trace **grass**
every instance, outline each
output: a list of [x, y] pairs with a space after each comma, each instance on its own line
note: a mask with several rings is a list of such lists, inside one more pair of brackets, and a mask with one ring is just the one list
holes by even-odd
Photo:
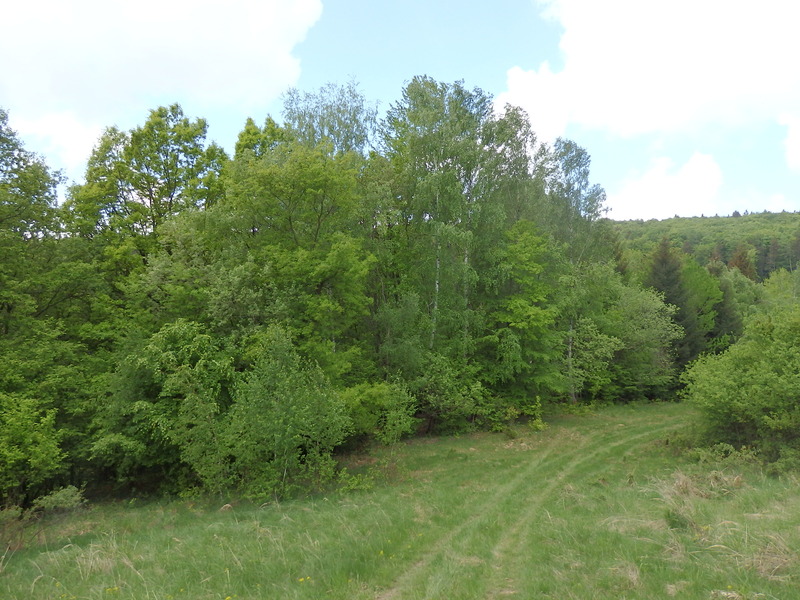
[[[631, 407], [612, 407], [584, 415], [552, 417], [548, 429], [537, 433], [523, 426], [505, 434], [477, 434], [451, 438], [414, 440], [391, 451], [392, 473], [372, 489], [258, 506], [230, 499], [212, 504], [193, 501], [100, 504], [44, 527], [37, 539], [3, 559], [0, 576], [0, 598], [7, 599], [307, 599], [428, 599], [575, 598], [788, 599], [800, 596], [800, 504], [796, 480], [765, 477], [756, 466], [729, 460], [699, 463], [673, 451], [666, 441], [685, 430], [692, 417], [684, 405], [662, 404]], [[390, 459], [388, 449], [364, 458], [364, 462]]]

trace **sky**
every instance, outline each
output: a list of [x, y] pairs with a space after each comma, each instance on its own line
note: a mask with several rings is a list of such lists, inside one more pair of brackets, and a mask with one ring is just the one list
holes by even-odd
[[800, 35], [796, 34], [800, 5], [784, 0], [503, 0], [481, 3], [447, 0], [195, 0], [28, 0], [5, 7], [0, 45], [0, 102], [27, 149], [37, 152], [71, 181], [80, 182], [94, 144], [108, 125], [128, 129], [144, 124], [150, 109], [178, 102], [187, 116], [208, 119], [209, 137], [230, 151], [248, 116], [261, 123], [269, 114], [280, 121], [282, 94], [291, 87], [313, 92], [328, 83], [357, 82], [363, 94], [383, 111], [401, 98], [404, 86], [417, 74], [481, 89], [494, 97], [498, 107], [508, 103], [524, 107], [541, 141], [550, 143], [560, 136], [574, 140], [592, 155], [592, 181], [606, 188], [608, 216], [616, 220], [725, 215], [736, 212], [800, 211]]

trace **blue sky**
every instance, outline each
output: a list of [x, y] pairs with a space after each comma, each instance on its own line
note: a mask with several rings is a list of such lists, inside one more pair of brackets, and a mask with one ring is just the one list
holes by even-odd
[[90, 151], [105, 126], [116, 125], [127, 130], [145, 121], [149, 109], [179, 101], [187, 115], [205, 117], [210, 123], [209, 136], [230, 150], [246, 118], [280, 117], [280, 95], [290, 87], [311, 91], [329, 82], [357, 81], [365, 95], [385, 109], [400, 98], [404, 84], [417, 74], [448, 82], [459, 80], [527, 110], [538, 136], [546, 142], [565, 135], [586, 148], [592, 156], [592, 180], [607, 189], [609, 216], [618, 219], [705, 215], [800, 209], [800, 71], [795, 64], [800, 54], [800, 38], [795, 31], [800, 8], [784, 0], [670, 0], [497, 0], [487, 3], [423, 0], [246, 0], [212, 1], [142, 0], [126, 3], [107, 0], [30, 0], [6, 8], [0, 51], [6, 57], [0, 77], [0, 103], [27, 145], [75, 180], [80, 180]]

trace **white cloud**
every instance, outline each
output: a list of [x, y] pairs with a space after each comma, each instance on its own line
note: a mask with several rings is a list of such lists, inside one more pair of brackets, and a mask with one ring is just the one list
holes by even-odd
[[723, 182], [721, 169], [712, 156], [698, 152], [691, 156], [689, 160], [679, 167], [670, 158], [660, 157], [653, 160], [645, 172], [632, 174], [622, 182], [619, 190], [609, 191], [607, 204], [610, 208], [609, 218], [616, 220], [643, 219], [655, 218], [659, 219], [670, 218], [676, 215], [685, 216], [693, 216], [721, 214], [720, 207], [719, 192]]
[[[0, 104], [9, 111], [11, 125], [26, 139], [42, 135], [42, 125], [54, 125], [48, 146], [60, 147], [67, 158], [80, 152], [86, 146], [82, 133], [73, 139], [75, 132], [98, 131], [109, 125], [131, 126], [144, 121], [147, 109], [176, 101], [204, 112], [225, 109], [241, 115], [241, 123], [250, 111], [264, 109], [299, 78], [300, 64], [292, 51], [322, 14], [321, 0], [231, 0], [221, 3], [210, 0], [141, 0], [132, 3], [103, 0], [32, 0], [11, 3], [3, 12], [3, 34], [0, 38], [0, 55], [5, 57], [0, 85]], [[55, 125], [66, 112], [69, 116], [66, 125]]]
[[798, 13], [795, 4], [781, 0], [766, 0], [756, 3], [733, 0], [674, 0], [670, 2], [643, 2], [639, 0], [540, 0], [544, 14], [560, 23], [564, 30], [560, 44], [565, 67], [554, 74], [547, 63], [527, 72], [516, 66], [508, 72], [508, 92], [500, 96], [501, 101], [520, 105], [541, 121], [559, 123], [561, 132], [569, 122], [623, 136], [657, 132], [680, 132], [710, 122], [726, 125], [771, 121], [800, 101], [800, 71], [792, 64], [800, 52], [800, 37], [795, 32]]
[[[570, 118], [569, 109], [569, 100], [562, 95], [563, 90], [558, 80], [558, 75], [551, 72], [549, 65], [545, 61], [538, 72], [526, 72], [517, 66], [508, 71], [508, 93], [498, 95], [496, 103], [498, 108], [508, 104], [520, 106], [527, 112], [532, 126], [541, 142], [552, 143], [557, 138], [563, 135]], [[542, 90], [548, 90], [548, 93], [541, 93]]]
[[80, 172], [98, 139], [102, 132], [102, 128], [98, 126], [88, 125], [78, 120], [72, 112], [60, 112], [58, 113], [47, 113], [33, 119], [28, 119], [24, 117], [14, 119], [13, 124], [14, 128], [24, 133], [28, 141], [32, 141], [37, 148], [39, 153], [43, 154], [48, 164], [58, 164], [69, 175], [74, 175]]
[[789, 114], [783, 114], [779, 119], [780, 124], [787, 127], [787, 136], [784, 142], [784, 146], [786, 157], [787, 166], [794, 171], [800, 172], [800, 118]]

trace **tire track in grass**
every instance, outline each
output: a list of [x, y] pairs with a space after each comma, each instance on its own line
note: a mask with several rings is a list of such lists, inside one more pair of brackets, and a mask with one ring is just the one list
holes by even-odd
[[[512, 527], [507, 528], [505, 534], [493, 550], [496, 561], [495, 571], [487, 587], [486, 598], [491, 600], [508, 597], [516, 592], [507, 585], [513, 581], [505, 567], [514, 561], [512, 557], [524, 556], [523, 549], [526, 541], [530, 539], [533, 526], [546, 504], [563, 486], [568, 478], [581, 467], [588, 467], [592, 470], [584, 469], [582, 480], [588, 480], [606, 467], [606, 455], [624, 456], [646, 443], [657, 439], [668, 431], [676, 429], [681, 426], [670, 423], [662, 423], [655, 426], [648, 424], [646, 431], [633, 435], [626, 435], [625, 439], [608, 444], [574, 461], [558, 472], [549, 485], [528, 504], [524, 513]], [[615, 450], [626, 450], [621, 453], [614, 453]], [[626, 427], [625, 434], [629, 434], [630, 428]], [[586, 445], [579, 450], [587, 450]]]
[[[512, 470], [516, 471], [515, 475], [493, 489], [493, 493], [482, 502], [468, 511], [472, 516], [439, 537], [435, 544], [415, 563], [396, 580], [391, 588], [377, 596], [378, 600], [388, 600], [394, 598], [402, 591], [412, 587], [415, 581], [422, 578], [436, 560], [445, 556], [452, 548], [455, 541], [462, 539], [468, 531], [473, 535], [480, 530], [487, 522], [495, 521], [503, 513], [509, 513], [503, 510], [503, 505], [511, 499], [518, 497], [520, 489], [530, 480], [532, 474], [557, 448], [551, 443], [523, 469], [517, 469], [518, 463], [513, 463], [497, 475], [497, 480], [501, 479], [502, 475]], [[561, 462], [565, 456], [559, 455], [554, 460]]]
[[393, 586], [376, 596], [376, 600], [394, 600], [402, 592], [412, 586], [414, 582], [431, 564], [437, 558], [441, 556], [452, 546], [453, 542], [469, 529], [479, 528], [485, 522], [500, 513], [497, 509], [500, 499], [514, 496], [517, 491], [529, 479], [531, 471], [535, 470], [556, 448], [550, 446], [525, 469], [517, 471], [516, 475], [495, 489], [488, 499], [482, 502], [471, 511], [472, 516], [439, 538], [432, 548], [427, 551], [422, 558], [417, 561], [394, 582]]
[[[522, 488], [529, 488], [531, 480], [543, 481], [544, 477], [536, 476], [536, 472], [542, 465], [562, 471], [566, 468], [560, 465], [580, 462], [587, 444], [580, 433], [577, 439], [581, 440], [580, 444], [571, 443], [566, 446], [567, 450], [552, 438], [547, 440], [548, 445], [543, 452], [528, 462], [527, 467], [517, 472], [516, 476], [500, 487], [496, 488], [490, 497], [470, 511], [473, 516], [466, 520], [446, 534], [442, 536], [430, 550], [408, 570], [396, 580], [392, 588], [377, 596], [377, 600], [394, 600], [402, 596], [405, 591], [413, 591], [417, 582], [427, 583], [436, 563], [446, 560], [456, 542], [466, 540], [481, 533], [483, 526], [488, 522], [498, 521], [501, 516], [512, 524], [519, 519], [514, 514], [524, 511], [524, 503], [519, 501], [521, 497], [529, 497]], [[592, 437], [609, 435], [608, 430], [602, 429], [592, 433]], [[558, 454], [549, 461], [550, 456], [557, 450]], [[569, 429], [562, 432], [569, 434], [574, 432]], [[503, 531], [506, 527], [499, 527], [496, 532]], [[533, 494], [541, 493], [534, 489]], [[509, 469], [517, 468], [512, 465]]]
[[[429, 580], [435, 565], [452, 557], [452, 549], [456, 542], [468, 541], [479, 535], [485, 535], [486, 524], [504, 519], [509, 523], [493, 532], [499, 537], [493, 546], [493, 554], [501, 560], [522, 544], [542, 506], [565, 481], [571, 475], [583, 465], [602, 466], [605, 456], [627, 445], [634, 448], [676, 426], [669, 423], [654, 426], [649, 423], [626, 425], [623, 433], [616, 425], [602, 424], [579, 437], [579, 442], [563, 446], [563, 435], [553, 436], [546, 440], [547, 447], [512, 478], [496, 488], [490, 496], [471, 510], [471, 516], [444, 535], [415, 563], [396, 579], [391, 587], [376, 595], [376, 600], [398, 600], [408, 594], [418, 597], [427, 597], [423, 589]], [[489, 575], [488, 598], [502, 597], [508, 593], [500, 583], [501, 573], [496, 569]], [[528, 490], [532, 481], [550, 481], [544, 488]], [[456, 565], [456, 570], [468, 570], [474, 572], [475, 564]], [[568, 427], [556, 432], [564, 435], [574, 430]], [[639, 433], [631, 432], [642, 428], [646, 430]], [[493, 559], [491, 564], [496, 564], [498, 559]], [[556, 456], [548, 460], [557, 451]]]

